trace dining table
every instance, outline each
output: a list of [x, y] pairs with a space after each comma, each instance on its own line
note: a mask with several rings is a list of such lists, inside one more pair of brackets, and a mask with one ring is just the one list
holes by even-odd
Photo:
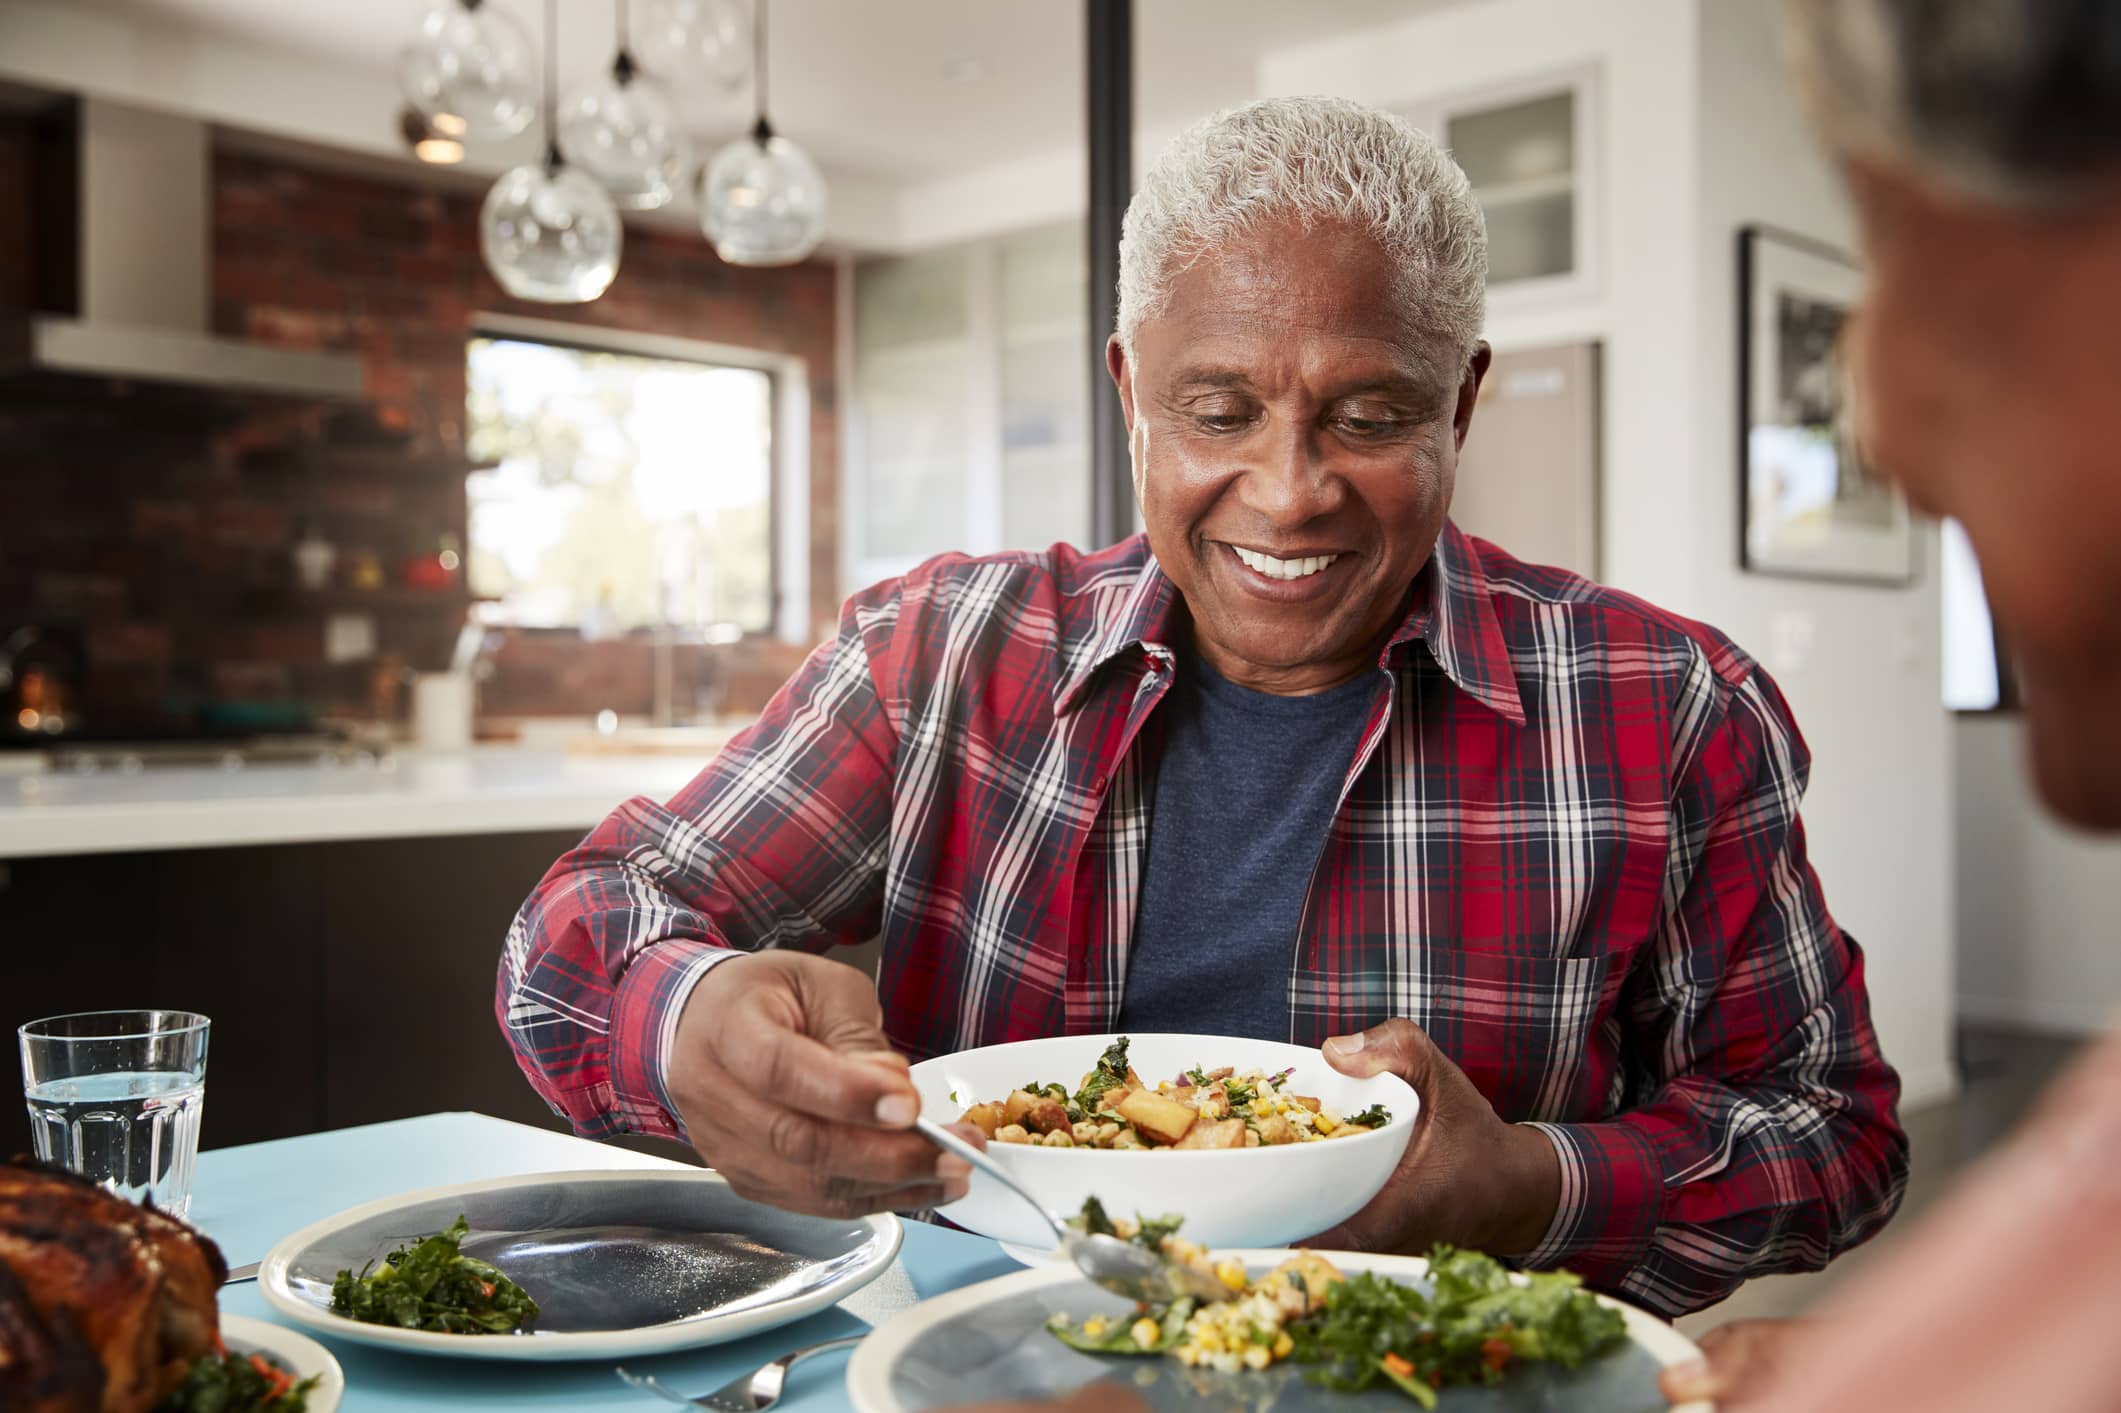
[[[448, 1112], [205, 1151], [198, 1158], [189, 1219], [219, 1243], [231, 1268], [262, 1260], [279, 1239], [342, 1210], [380, 1198], [431, 1187], [547, 1172], [593, 1169], [684, 1168], [677, 1161], [474, 1113]], [[473, 1360], [387, 1351], [305, 1331], [330, 1348], [345, 1375], [344, 1413], [407, 1413], [411, 1410], [563, 1408], [637, 1413], [667, 1404], [620, 1381], [611, 1359], [556, 1363]], [[1023, 1268], [988, 1238], [909, 1220], [897, 1259], [874, 1281], [823, 1312], [740, 1340], [651, 1358], [629, 1358], [626, 1365], [690, 1395], [701, 1393], [804, 1345], [864, 1332], [924, 1299]], [[777, 1408], [790, 1413], [836, 1413], [853, 1407], [845, 1385], [846, 1354], [833, 1352], [797, 1363]], [[268, 1306], [254, 1281], [223, 1286], [221, 1311], [299, 1328]]]

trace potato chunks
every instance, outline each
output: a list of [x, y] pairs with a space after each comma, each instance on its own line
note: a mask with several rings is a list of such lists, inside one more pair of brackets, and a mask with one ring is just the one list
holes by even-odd
[[1194, 1124], [1184, 1137], [1172, 1146], [1178, 1149], [1218, 1149], [1239, 1148], [1245, 1146], [1246, 1125], [1242, 1119], [1232, 1118], [1214, 1122], [1204, 1121]]
[[990, 1139], [994, 1137], [996, 1130], [1006, 1121], [1004, 1106], [998, 1103], [980, 1103], [968, 1108], [961, 1117], [963, 1121], [971, 1123]]
[[[1120, 1104], [1117, 1112], [1147, 1137], [1159, 1143], [1176, 1144], [1187, 1135], [1198, 1117], [1193, 1109], [1180, 1102], [1146, 1090], [1132, 1090]], [[1236, 1142], [1242, 1143], [1241, 1131]]]
[[1028, 1130], [1041, 1135], [1072, 1127], [1063, 1104], [1047, 1095], [1036, 1095], [1024, 1090], [1013, 1091], [1003, 1106], [1002, 1122], [1020, 1124]]
[[1256, 1126], [1261, 1146], [1273, 1146], [1287, 1144], [1299, 1141], [1293, 1126], [1284, 1115], [1276, 1114], [1256, 1122]]

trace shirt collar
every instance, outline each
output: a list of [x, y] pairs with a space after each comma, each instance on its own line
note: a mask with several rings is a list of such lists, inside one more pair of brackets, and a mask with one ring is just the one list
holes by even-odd
[[[1474, 544], [1448, 520], [1427, 564], [1416, 580], [1408, 612], [1384, 651], [1383, 664], [1402, 644], [1421, 639], [1447, 677], [1469, 694], [1520, 727], [1526, 720], [1506, 645], [1489, 596], [1489, 587]], [[1088, 650], [1059, 684], [1055, 709], [1064, 716], [1080, 706], [1090, 686], [1107, 664], [1134, 650], [1169, 661], [1180, 596], [1152, 554], [1145, 554], [1140, 570]]]

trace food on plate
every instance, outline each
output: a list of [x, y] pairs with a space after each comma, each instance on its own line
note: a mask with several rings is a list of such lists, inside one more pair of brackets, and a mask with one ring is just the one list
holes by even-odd
[[209, 1355], [218, 1344], [217, 1290], [228, 1269], [217, 1246], [200, 1232], [160, 1212], [123, 1200], [81, 1177], [42, 1163], [22, 1159], [0, 1164], [0, 1408], [23, 1413], [148, 1413], [184, 1384], [195, 1363]]
[[1315, 1097], [1295, 1094], [1287, 1084], [1294, 1070], [1193, 1069], [1150, 1085], [1127, 1063], [1128, 1037], [1122, 1037], [1109, 1046], [1072, 1094], [1060, 1083], [1029, 1082], [1000, 1100], [972, 1103], [961, 1116], [996, 1142], [1054, 1147], [1090, 1147], [1119, 1150], [1193, 1150], [1275, 1146], [1348, 1136], [1389, 1125], [1390, 1113], [1380, 1104], [1344, 1117]]
[[1069, 1346], [1088, 1353], [1173, 1356], [1188, 1367], [1225, 1373], [1263, 1370], [1282, 1360], [1316, 1366], [1306, 1377], [1335, 1391], [1360, 1392], [1383, 1380], [1425, 1408], [1435, 1408], [1439, 1388], [1462, 1384], [1498, 1384], [1523, 1364], [1542, 1361], [1572, 1369], [1625, 1343], [1623, 1316], [1581, 1288], [1579, 1279], [1566, 1273], [1512, 1274], [1491, 1257], [1438, 1244], [1431, 1252], [1424, 1286], [1408, 1285], [1368, 1272], [1346, 1276], [1319, 1253], [1300, 1250], [1255, 1280], [1240, 1261], [1216, 1259], [1178, 1235], [1179, 1218], [1111, 1222], [1093, 1198], [1077, 1220], [1084, 1228], [1134, 1240], [1161, 1251], [1168, 1259], [1209, 1273], [1233, 1292], [1230, 1300], [1205, 1305], [1189, 1296], [1164, 1306], [1138, 1306], [1129, 1316], [1094, 1315], [1077, 1323], [1060, 1313], [1048, 1320], [1048, 1330]]
[[263, 1353], [231, 1353], [224, 1349], [213, 1356], [197, 1360], [179, 1389], [157, 1409], [157, 1413], [305, 1413], [308, 1395], [320, 1381], [318, 1376], [298, 1381], [293, 1374]]
[[365, 1323], [456, 1334], [496, 1334], [514, 1331], [538, 1315], [538, 1306], [525, 1290], [490, 1264], [462, 1254], [460, 1247], [469, 1230], [462, 1214], [449, 1229], [389, 1253], [379, 1265], [372, 1261], [358, 1274], [342, 1269], [333, 1280], [331, 1311]]

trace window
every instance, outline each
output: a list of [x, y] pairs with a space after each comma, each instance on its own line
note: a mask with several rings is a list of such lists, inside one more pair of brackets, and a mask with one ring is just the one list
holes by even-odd
[[468, 346], [468, 449], [472, 460], [492, 467], [469, 476], [469, 583], [484, 622], [522, 627], [576, 629], [595, 637], [666, 624], [726, 638], [773, 628], [775, 597], [774, 443], [776, 378], [769, 369], [489, 333], [473, 338]]
[[2013, 708], [2017, 703], [2015, 683], [1990, 614], [1978, 562], [1962, 526], [1954, 520], [1943, 521], [1941, 567], [1943, 634], [1943, 694], [1945, 705], [1954, 711], [1977, 712]]

